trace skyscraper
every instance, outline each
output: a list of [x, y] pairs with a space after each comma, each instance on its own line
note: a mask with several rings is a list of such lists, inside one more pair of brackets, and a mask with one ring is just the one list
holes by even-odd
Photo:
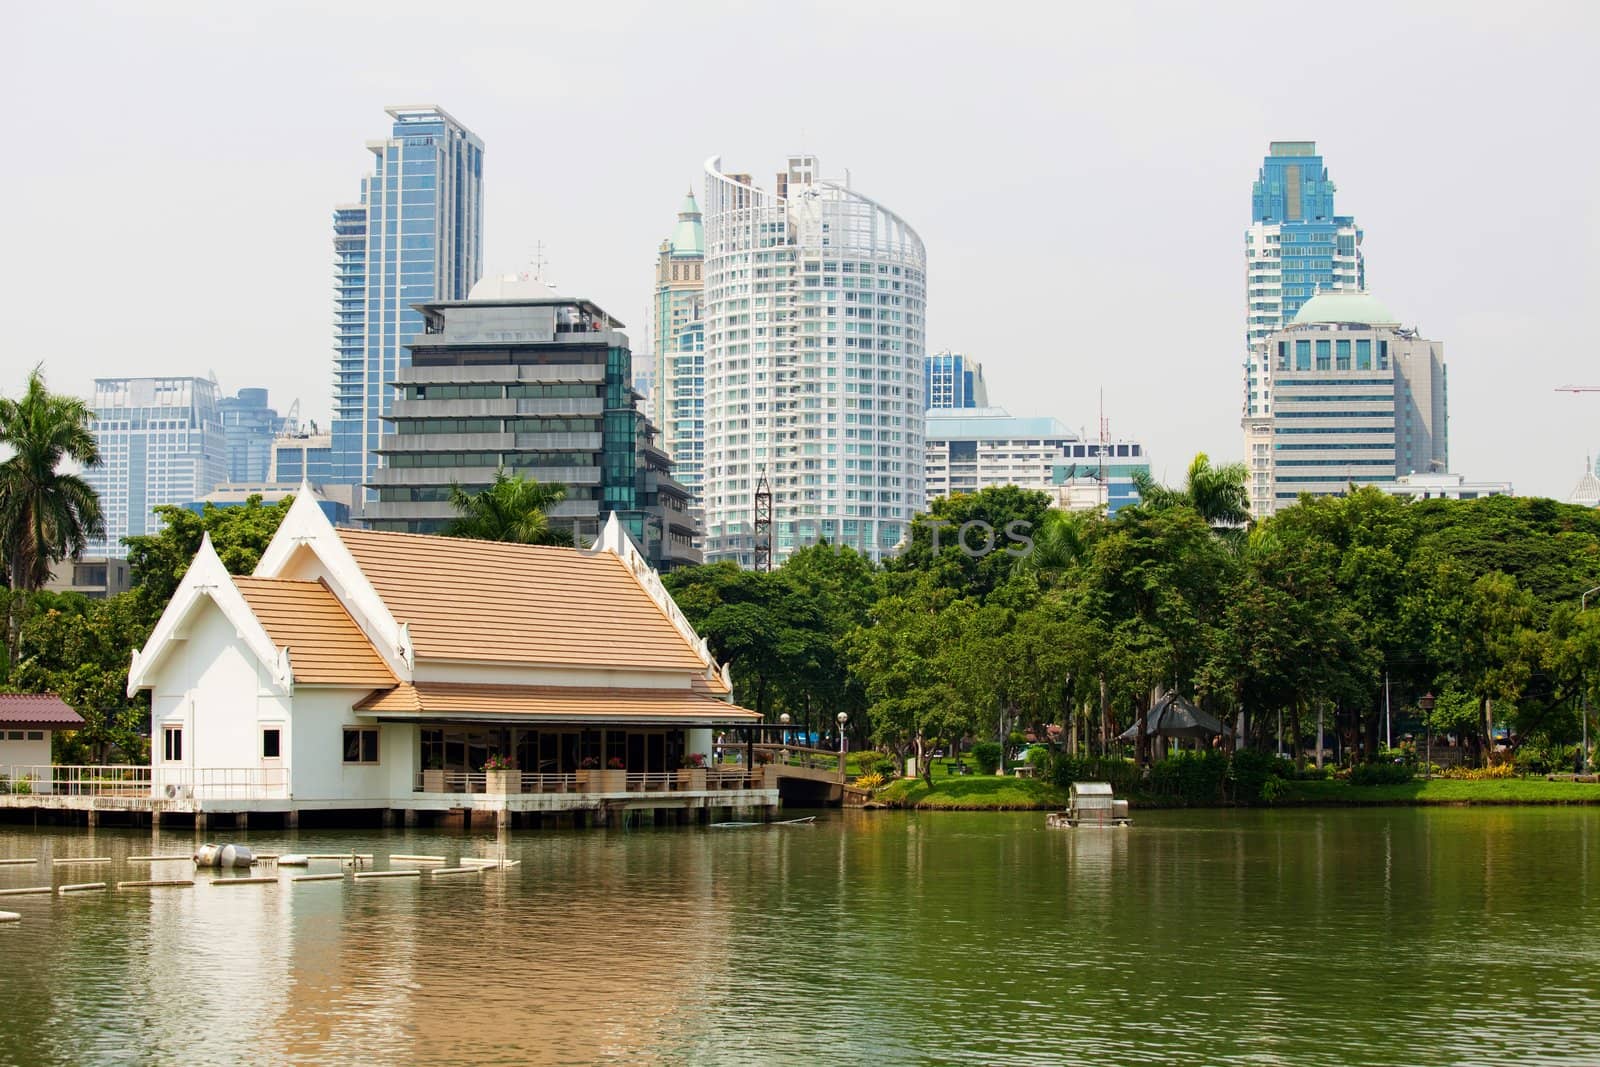
[[698, 499], [702, 485], [704, 456], [704, 345], [703, 290], [704, 237], [701, 212], [691, 189], [682, 202], [673, 236], [662, 241], [658, 251], [653, 308], [653, 341], [655, 361], [651, 395], [651, 418], [661, 433], [660, 447], [673, 459], [676, 478]]
[[462, 300], [481, 272], [483, 143], [438, 106], [387, 108], [393, 123], [389, 138], [367, 143], [374, 157], [374, 172], [362, 180], [360, 202], [334, 208], [336, 363], [332, 431], [335, 484], [362, 485], [378, 465], [375, 451], [392, 398], [392, 381], [408, 359], [405, 346], [422, 328], [422, 318], [412, 305], [433, 300]]
[[1345, 493], [1351, 484], [1391, 485], [1401, 476], [1448, 472], [1446, 377], [1442, 345], [1400, 325], [1398, 318], [1368, 293], [1349, 291], [1323, 293], [1301, 306], [1291, 324], [1258, 342], [1251, 353], [1252, 373], [1268, 387], [1273, 400], [1248, 402], [1243, 422], [1251, 511], [1259, 520], [1295, 502], [1301, 493], [1323, 496]]
[[988, 395], [981, 364], [967, 356], [946, 350], [925, 357], [925, 394], [928, 409], [983, 408], [988, 407]]
[[181, 504], [200, 498], [228, 479], [228, 442], [222, 420], [217, 383], [208, 379], [180, 377], [176, 378], [107, 378], [95, 380], [90, 427], [98, 445], [102, 462], [82, 473], [100, 497], [106, 530], [105, 539], [89, 544], [87, 554], [125, 557], [124, 537], [155, 532], [159, 527], [151, 511], [160, 504]]
[[271, 462], [272, 442], [284, 425], [276, 410], [268, 406], [268, 390], [260, 388], [244, 388], [234, 396], [222, 398], [219, 405], [227, 440], [228, 462], [227, 481], [235, 483], [257, 483], [266, 479]]
[[454, 486], [473, 494], [490, 486], [501, 469], [565, 488], [567, 497], [548, 511], [550, 525], [573, 531], [580, 545], [597, 537], [605, 520], [615, 512], [649, 561], [662, 570], [699, 561], [687, 490], [671, 477], [669, 457], [654, 445], [655, 429], [634, 404], [632, 357], [622, 325], [590, 301], [559, 295], [534, 278], [514, 275], [480, 279], [466, 301], [432, 302], [421, 306], [428, 328], [412, 342], [411, 360], [395, 379], [400, 394], [389, 417], [395, 428], [379, 445], [385, 461], [370, 483], [378, 498], [366, 506], [366, 522], [372, 529], [436, 534], [458, 515], [449, 500]]
[[754, 498], [763, 477], [771, 487], [771, 556], [774, 564], [816, 539], [852, 546], [875, 560], [888, 556], [909, 534], [911, 519], [923, 503], [923, 453], [926, 254], [921, 239], [904, 219], [850, 188], [849, 181], [822, 177], [814, 156], [790, 156], [771, 193], [756, 187], [747, 176], [723, 172], [719, 157], [706, 163], [705, 485], [707, 559], [755, 563]]
[[1252, 223], [1246, 233], [1247, 281], [1247, 344], [1252, 344], [1291, 321], [1302, 304], [1321, 290], [1360, 289], [1365, 288], [1364, 261], [1361, 250], [1362, 232], [1353, 217], [1335, 215], [1335, 187], [1313, 141], [1272, 142], [1252, 191]]

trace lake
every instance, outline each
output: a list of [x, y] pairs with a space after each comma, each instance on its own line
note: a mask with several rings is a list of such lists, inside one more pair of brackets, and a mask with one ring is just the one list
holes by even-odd
[[[0, 1063], [656, 1062], [693, 1064], [1174, 1062], [1228, 1064], [1600, 1063], [1600, 810], [1572, 808], [1136, 812], [1131, 830], [1045, 831], [1042, 815], [825, 811], [815, 826], [514, 832], [501, 840], [519, 867], [476, 876], [259, 885], [142, 890], [0, 898], [23, 921], [0, 926]], [[191, 876], [191, 865], [126, 862], [130, 855], [192, 851], [193, 833], [0, 826], [0, 857], [112, 856], [110, 866], [0, 866], [0, 887]], [[390, 853], [493, 856], [494, 833], [355, 830], [215, 834], [266, 851], [371, 851], [382, 870]]]

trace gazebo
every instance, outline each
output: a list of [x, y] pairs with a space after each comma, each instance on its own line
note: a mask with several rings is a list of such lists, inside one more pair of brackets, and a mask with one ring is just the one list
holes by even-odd
[[[1157, 740], [1158, 751], [1161, 739], [1168, 738], [1193, 740], [1198, 745], [1220, 735], [1225, 736], [1231, 735], [1231, 730], [1214, 717], [1184, 699], [1176, 693], [1169, 693], [1157, 701], [1145, 715], [1145, 734]], [[1136, 741], [1140, 738], [1138, 721], [1118, 736], [1120, 741]]]

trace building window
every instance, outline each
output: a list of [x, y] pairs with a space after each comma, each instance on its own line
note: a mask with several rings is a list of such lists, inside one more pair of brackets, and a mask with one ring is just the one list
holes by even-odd
[[376, 764], [378, 760], [378, 730], [374, 728], [345, 728], [343, 732], [343, 762], [347, 764]]
[[34, 730], [30, 731], [27, 731], [27, 740], [32, 741], [43, 741], [45, 738], [45, 732], [41, 730]]
[[261, 758], [266, 759], [277, 759], [281, 757], [281, 728], [263, 728], [261, 735]]
[[164, 726], [163, 731], [163, 744], [162, 749], [164, 762], [180, 762], [183, 758], [183, 732], [181, 726]]

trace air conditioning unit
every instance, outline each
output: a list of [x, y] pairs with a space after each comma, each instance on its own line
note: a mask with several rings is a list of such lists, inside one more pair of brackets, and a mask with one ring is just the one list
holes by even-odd
[[175, 799], [178, 794], [178, 785], [169, 783], [165, 787], [165, 794], [168, 799]]

